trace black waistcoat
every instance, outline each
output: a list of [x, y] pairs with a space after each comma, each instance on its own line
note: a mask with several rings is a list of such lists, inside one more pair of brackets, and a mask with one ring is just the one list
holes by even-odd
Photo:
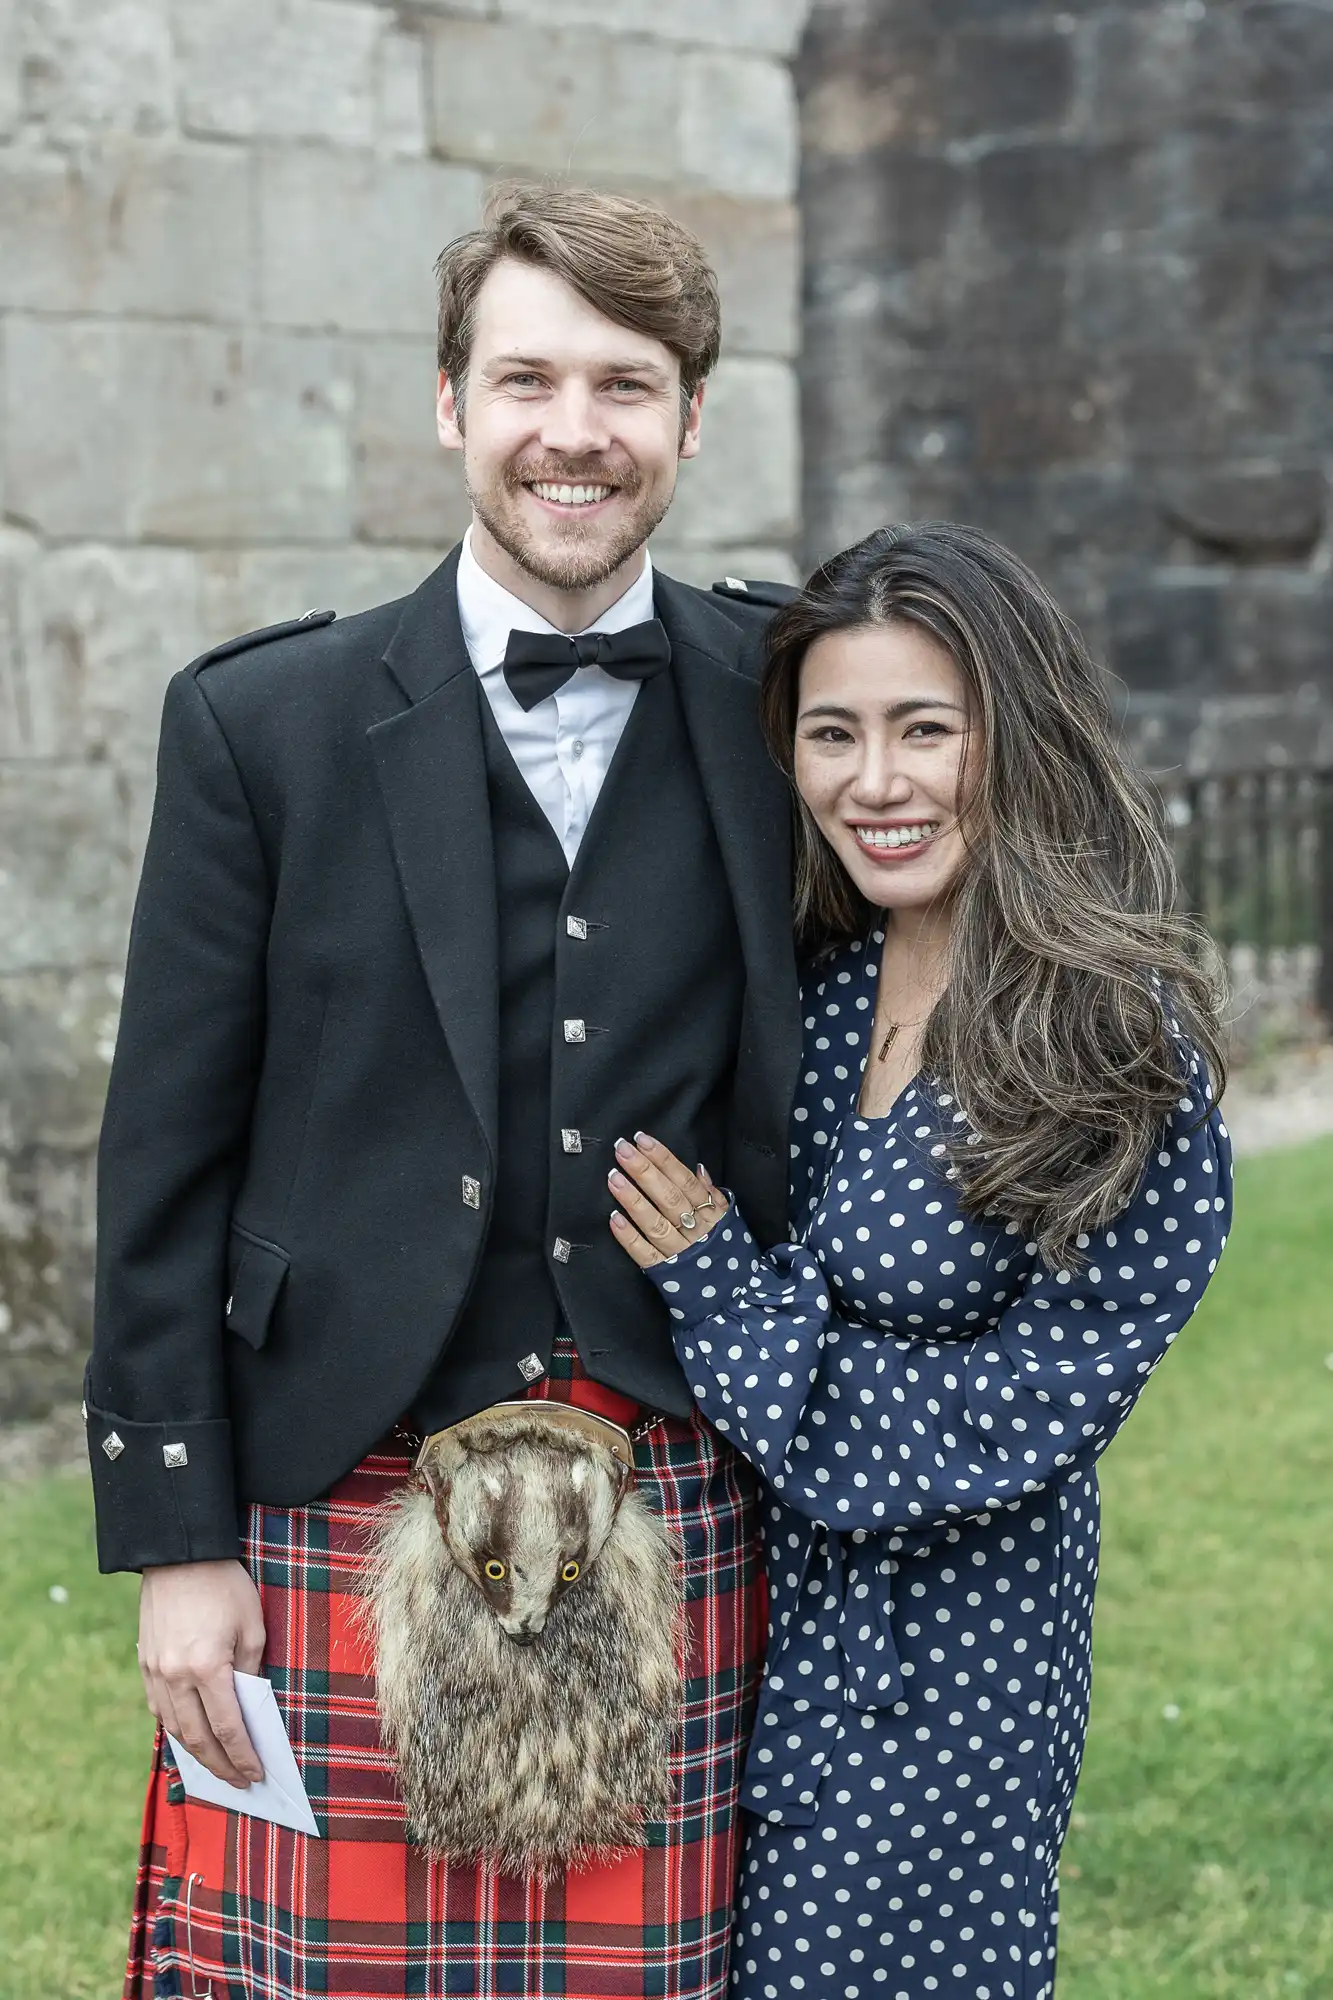
[[413, 1405], [413, 1422], [435, 1429], [522, 1389], [546, 1367], [560, 1319], [566, 1320], [591, 1376], [658, 1410], [684, 1415], [691, 1405], [661, 1302], [611, 1236], [607, 1179], [615, 1137], [646, 1127], [688, 1162], [722, 1162], [744, 984], [735, 916], [677, 694], [669, 671], [642, 684], [570, 872], [560, 843], [513, 760], [483, 695], [480, 701], [495, 863], [499, 959], [499, 1114], [495, 1185], [485, 1251], [444, 1353]]

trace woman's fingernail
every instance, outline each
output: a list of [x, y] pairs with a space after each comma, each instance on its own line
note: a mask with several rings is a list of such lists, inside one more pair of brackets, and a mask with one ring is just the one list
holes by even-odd
[[614, 1150], [619, 1156], [628, 1158], [633, 1156], [635, 1149], [631, 1142], [623, 1137], [617, 1137]]
[[650, 1150], [656, 1148], [657, 1142], [653, 1136], [642, 1130], [634, 1134], [637, 1145], [646, 1150]]
[[626, 1219], [617, 1211], [612, 1213], [610, 1219], [611, 1227], [615, 1230], [619, 1231], [626, 1226]]
[[613, 1188], [622, 1189], [628, 1188], [629, 1184], [625, 1176], [613, 1168], [608, 1175], [608, 1182]]

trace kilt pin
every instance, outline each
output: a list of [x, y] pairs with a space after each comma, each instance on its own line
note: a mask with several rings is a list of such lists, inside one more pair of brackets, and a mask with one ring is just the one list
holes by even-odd
[[[738, 1791], [762, 1662], [766, 1608], [757, 1541], [753, 1471], [698, 1415], [661, 1421], [635, 1448], [640, 1488], [684, 1549], [687, 1673], [683, 1728], [673, 1760], [674, 1800], [666, 1820], [649, 1824], [644, 1848], [544, 1883], [429, 1859], [412, 1844], [392, 1766], [379, 1738], [371, 1651], [361, 1617], [368, 1534], [378, 1509], [411, 1474], [412, 1453], [388, 1439], [320, 1500], [293, 1509], [250, 1507], [245, 1560], [260, 1589], [267, 1629], [265, 1661], [323, 1839], [187, 1799], [159, 1734], [145, 1814], [124, 2000], [422, 2000], [467, 1995], [469, 2000], [721, 2000], [727, 1985], [729, 1939], [742, 1831]], [[550, 1376], [535, 1389], [630, 1424], [636, 1406], [586, 1376], [567, 1338], [558, 1342]]]

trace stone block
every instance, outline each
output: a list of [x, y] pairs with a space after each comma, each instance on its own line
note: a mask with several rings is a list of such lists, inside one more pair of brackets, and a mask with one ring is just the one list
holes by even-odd
[[359, 385], [354, 435], [356, 532], [371, 542], [418, 542], [443, 552], [463, 531], [471, 516], [464, 490], [461, 454], [444, 451], [437, 438], [435, 421], [436, 361], [434, 346], [384, 341], [362, 343], [358, 358]]
[[121, 984], [120, 972], [96, 968], [69, 972], [46, 970], [0, 976], [0, 1156], [42, 1147], [74, 1152], [95, 1146], [116, 1032]]
[[324, 139], [337, 145], [366, 146], [375, 143], [379, 96], [378, 55], [381, 42], [392, 30], [393, 17], [380, 8], [352, 0], [291, 0], [283, 6], [256, 6], [252, 0], [179, 0], [176, 8], [183, 123], [191, 133], [239, 138]]
[[[498, 0], [498, 11], [504, 19], [529, 22], [548, 27], [592, 27], [605, 33], [642, 34], [665, 40], [788, 56], [794, 53], [810, 7], [810, 0], [731, 0], [722, 8], [713, 0], [678, 0], [668, 9], [658, 0]], [[484, 11], [479, 0], [472, 5], [455, 11]]]
[[705, 399], [701, 456], [682, 465], [678, 490], [663, 537], [671, 546], [738, 547], [788, 543], [797, 533], [800, 469], [796, 390], [793, 372], [784, 363], [756, 358], [722, 361]]
[[709, 549], [659, 542], [654, 538], [651, 548], [654, 563], [665, 575], [706, 590], [730, 575], [746, 581], [763, 580], [795, 584], [802, 581], [790, 551], [782, 547], [732, 547]]
[[727, 355], [756, 354], [789, 357], [799, 352], [799, 222], [795, 206], [788, 201], [749, 200], [716, 194], [674, 190], [662, 196], [663, 207], [701, 238], [718, 277], [722, 308], [723, 346]]
[[62, 697], [69, 691], [56, 688], [32, 670], [25, 653], [22, 635], [22, 604], [25, 579], [40, 559], [43, 547], [37, 538], [20, 530], [0, 527], [0, 761], [34, 756], [47, 757], [58, 754], [70, 723]]
[[1302, 691], [1331, 693], [1329, 669], [1329, 634], [1333, 627], [1333, 586], [1328, 577], [1305, 570], [1255, 567], [1238, 568], [1231, 575], [1225, 593], [1225, 621], [1230, 689], [1255, 696], [1286, 697], [1288, 705], [1296, 703]]
[[44, 0], [21, 9], [18, 35], [26, 117], [48, 137], [62, 143], [82, 143], [110, 132], [146, 136], [172, 131], [176, 124], [176, 83], [171, 0]]
[[109, 765], [33, 762], [0, 766], [0, 903], [7, 913], [0, 934], [0, 975], [52, 969], [75, 970], [94, 963], [117, 967], [123, 957], [132, 890], [125, 812], [115, 774]]
[[298, 616], [311, 607], [333, 608], [340, 617], [407, 595], [435, 565], [438, 552], [433, 549], [353, 546], [336, 550], [281, 548], [215, 551], [201, 558], [201, 606], [205, 645]]
[[1246, 94], [1256, 105], [1284, 120], [1291, 113], [1306, 108], [1329, 116], [1329, 80], [1333, 73], [1333, 15], [1325, 5], [1308, 4], [1308, 0], [1262, 0], [1243, 8], [1238, 28], [1244, 51]]
[[240, 320], [248, 311], [250, 279], [250, 185], [247, 159], [233, 148], [108, 138], [69, 154], [17, 145], [0, 152], [0, 238], [6, 245], [0, 265], [0, 306], [38, 311]]
[[393, 154], [418, 157], [428, 151], [425, 48], [420, 34], [388, 33], [381, 46], [378, 131], [380, 145]]
[[1169, 520], [1204, 549], [1250, 559], [1279, 560], [1306, 557], [1322, 536], [1329, 494], [1323, 473], [1315, 468], [1284, 468], [1263, 465], [1201, 468], [1168, 476], [1163, 485], [1162, 504]]
[[1224, 635], [1226, 573], [1220, 570], [1165, 568], [1149, 571], [1132, 569], [1112, 581], [1107, 602], [1110, 666], [1131, 691], [1216, 693], [1228, 683]]
[[203, 648], [197, 560], [192, 552], [165, 548], [74, 547], [50, 549], [25, 569], [20, 586], [18, 667], [28, 687], [39, 692], [49, 719], [45, 755], [84, 759], [113, 769], [124, 811], [126, 848], [135, 867], [145, 838], [154, 789], [157, 734], [166, 680]]
[[680, 57], [664, 45], [577, 29], [548, 31], [516, 22], [452, 20], [434, 24], [431, 35], [431, 129], [434, 152], [444, 157], [578, 177], [582, 174], [620, 174], [667, 182], [679, 177]]
[[946, 83], [948, 136], [963, 142], [1060, 128], [1071, 111], [1074, 87], [1074, 52], [1071, 38], [1047, 26], [1043, 33], [969, 32], [950, 37]]
[[90, 1335], [94, 1212], [94, 1158], [91, 1147], [75, 1154], [42, 1146], [0, 1159], [0, 1424], [45, 1416], [55, 1406], [78, 1406], [83, 1355]]
[[20, 39], [16, 0], [0, 0], [0, 139], [8, 139], [18, 125], [22, 106], [20, 81], [21, 77]]
[[787, 198], [795, 192], [797, 168], [797, 117], [791, 76], [785, 64], [766, 58], [702, 52], [684, 58], [680, 124], [680, 157], [685, 176], [720, 191], [741, 196]]
[[383, 159], [372, 152], [307, 148], [263, 149], [259, 159], [259, 296], [264, 322], [284, 326], [429, 336], [435, 321], [434, 260], [447, 242], [477, 224], [482, 181], [474, 169], [428, 160]]
[[75, 320], [53, 323], [13, 316], [8, 325], [5, 387], [9, 509], [42, 532], [64, 538], [157, 539], [179, 543], [299, 538], [313, 542], [343, 540], [349, 532], [351, 507], [350, 420], [354, 391], [347, 349], [330, 340], [292, 335], [230, 335], [202, 328]]
[[951, 41], [933, 14], [928, 18], [895, 4], [890, 23], [876, 6], [815, 8], [794, 69], [801, 106], [801, 136], [805, 158], [857, 161], [882, 149], [930, 149], [941, 145], [949, 133], [951, 116], [947, 80]]

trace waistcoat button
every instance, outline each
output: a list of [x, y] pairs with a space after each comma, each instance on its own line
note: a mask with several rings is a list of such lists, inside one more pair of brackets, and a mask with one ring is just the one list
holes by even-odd
[[563, 1023], [564, 1038], [567, 1043], [582, 1043], [586, 1041], [586, 1025], [583, 1019], [565, 1019]]
[[553, 1246], [552, 1254], [555, 1260], [563, 1264], [569, 1261], [572, 1246], [569, 1241], [561, 1237], [557, 1237]]
[[582, 940], [586, 939], [588, 934], [587, 920], [569, 914], [566, 919], [566, 932], [569, 937]]
[[546, 1373], [546, 1369], [537, 1353], [530, 1353], [519, 1359], [516, 1365], [525, 1382], [533, 1383]]
[[563, 1149], [566, 1154], [579, 1154], [582, 1150], [582, 1136], [579, 1130], [572, 1128], [562, 1128], [561, 1135]]
[[462, 1200], [465, 1205], [474, 1210], [479, 1210], [481, 1206], [481, 1198], [482, 1190], [480, 1181], [473, 1176], [464, 1174], [462, 1178]]

